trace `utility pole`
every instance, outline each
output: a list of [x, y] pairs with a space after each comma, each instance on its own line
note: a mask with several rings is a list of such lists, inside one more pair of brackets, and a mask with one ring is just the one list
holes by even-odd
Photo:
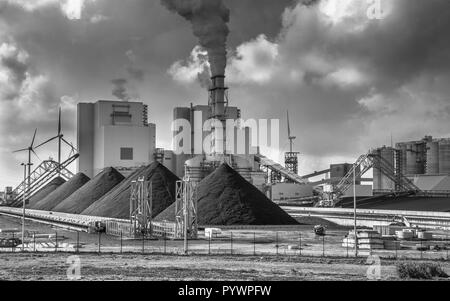
[[27, 164], [23, 163], [20, 165], [24, 167], [24, 186], [25, 184], [23, 195], [23, 205], [22, 220], [22, 224], [21, 243], [22, 241], [21, 248], [22, 253], [24, 250], [25, 230], [25, 222], [26, 204], [26, 200], [29, 188], [29, 183], [30, 179], [28, 177], [28, 183], [27, 180], [27, 166], [29, 171], [32, 164], [33, 163], [29, 163]]
[[354, 225], [355, 243], [355, 257], [359, 256], [358, 255], [358, 245], [357, 226], [357, 208], [356, 189], [356, 164], [354, 164], [353, 167], [353, 188], [354, 206]]

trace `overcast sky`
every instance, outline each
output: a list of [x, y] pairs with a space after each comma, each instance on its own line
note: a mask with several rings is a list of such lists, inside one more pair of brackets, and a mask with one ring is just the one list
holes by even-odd
[[[280, 154], [288, 148], [285, 111], [290, 110], [293, 131], [297, 138], [295, 147], [301, 154], [300, 174], [328, 167], [330, 163], [351, 162], [370, 148], [390, 144], [392, 134], [394, 141], [419, 139], [428, 134], [438, 137], [450, 137], [449, 117], [450, 113], [450, 0], [381, 0], [383, 12], [374, 16], [371, 1], [351, 0], [296, 1], [292, 0], [223, 0], [231, 12], [229, 27], [227, 81], [230, 88], [231, 105], [241, 107], [244, 118], [278, 118], [282, 121]], [[119, 95], [141, 100], [149, 105], [151, 122], [157, 123], [158, 147], [171, 147], [170, 131], [173, 107], [207, 103], [207, 94], [198, 82], [197, 75], [206, 62], [189, 23], [179, 16], [169, 11], [156, 0], [0, 0], [0, 185], [17, 185], [22, 175], [19, 163], [25, 160], [25, 154], [12, 154], [13, 150], [26, 147], [30, 142], [34, 129], [38, 128], [38, 142], [56, 134], [57, 107], [62, 105], [64, 117], [64, 131], [68, 139], [75, 141], [75, 106], [77, 102], [91, 102], [100, 99], [115, 99]], [[37, 151], [41, 159], [56, 155], [54, 145]], [[273, 151], [269, 156], [278, 157]]]

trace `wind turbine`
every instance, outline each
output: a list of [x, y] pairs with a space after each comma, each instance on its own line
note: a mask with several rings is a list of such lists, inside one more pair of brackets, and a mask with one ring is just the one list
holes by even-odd
[[294, 141], [296, 138], [296, 137], [291, 135], [290, 121], [289, 116], [289, 111], [287, 111], [287, 120], [288, 134], [288, 138], [290, 142], [290, 153], [293, 153], [293, 145]]
[[57, 131], [57, 135], [38, 145], [37, 147], [39, 147], [49, 143], [57, 139], [58, 141], [58, 173], [60, 173], [61, 169], [60, 170], [61, 164], [61, 153], [62, 145], [63, 141], [66, 144], [71, 147], [71, 155], [73, 153], [72, 152], [76, 152], [76, 150], [74, 146], [66, 140], [65, 140], [64, 136], [62, 132], [62, 117], [61, 108], [59, 108], [58, 124]]
[[28, 151], [28, 162], [27, 166], [28, 180], [28, 188], [30, 184], [31, 166], [33, 165], [31, 161], [31, 155], [33, 154], [40, 160], [39, 156], [36, 154], [35, 149], [39, 147], [40, 146], [34, 147], [35, 139], [37, 134], [37, 130], [36, 128], [30, 145], [30, 146], [26, 148], [15, 151], [12, 153], [17, 153], [21, 152]]

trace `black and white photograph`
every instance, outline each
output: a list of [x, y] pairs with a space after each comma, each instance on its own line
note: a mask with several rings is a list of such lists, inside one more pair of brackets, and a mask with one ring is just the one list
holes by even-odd
[[217, 297], [274, 297], [280, 295], [282, 282], [300, 288], [304, 282], [375, 282], [446, 281], [450, 273], [450, 0], [0, 0], [0, 282], [129, 282], [166, 283], [168, 296], [210, 299]]

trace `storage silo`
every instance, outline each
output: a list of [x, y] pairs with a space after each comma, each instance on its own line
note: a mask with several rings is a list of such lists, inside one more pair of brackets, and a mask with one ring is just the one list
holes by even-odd
[[423, 140], [419, 142], [410, 142], [406, 143], [406, 175], [417, 175], [424, 174], [425, 172], [426, 148], [426, 144]]
[[444, 139], [440, 141], [439, 142], [439, 170], [440, 174], [450, 174], [450, 139]]
[[404, 176], [407, 172], [407, 168], [406, 170], [407, 163], [407, 159], [406, 161], [407, 155], [407, 147], [406, 143], [398, 143], [396, 146], [397, 150], [399, 154], [399, 163], [400, 171]]
[[439, 169], [439, 141], [432, 141], [427, 143], [427, 157], [426, 170], [426, 174], [430, 175], [434, 175], [439, 174], [440, 170]]
[[[380, 168], [380, 164], [378, 160], [376, 160], [375, 165], [373, 169], [373, 190], [387, 190], [391, 191], [395, 190], [395, 184], [386, 174], [382, 172]], [[395, 149], [388, 147], [384, 146], [384, 147], [378, 149], [374, 152], [386, 163], [392, 167], [392, 173], [395, 169]], [[394, 174], [391, 175], [394, 176]]]

